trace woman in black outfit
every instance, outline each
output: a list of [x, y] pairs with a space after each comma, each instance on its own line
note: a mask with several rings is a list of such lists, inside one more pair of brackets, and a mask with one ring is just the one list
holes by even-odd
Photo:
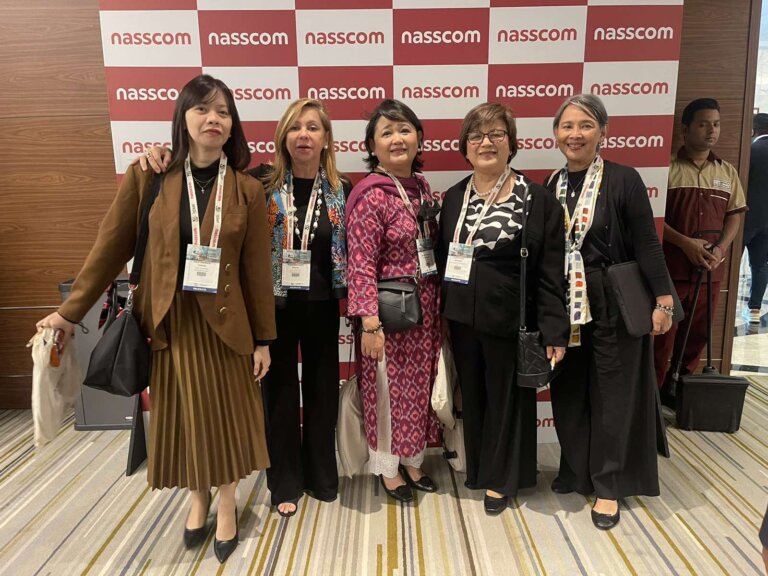
[[[563, 357], [569, 329], [564, 296], [563, 267], [564, 247], [562, 230], [563, 210], [545, 189], [510, 169], [508, 164], [516, 152], [516, 127], [511, 110], [501, 104], [487, 103], [473, 108], [464, 119], [460, 136], [460, 150], [474, 169], [473, 174], [446, 191], [441, 214], [438, 255], [444, 277], [442, 294], [443, 314], [448, 321], [462, 395], [468, 488], [486, 490], [484, 505], [487, 514], [500, 514], [519, 489], [536, 485], [536, 390], [516, 387], [516, 340], [519, 324], [519, 306], [522, 199], [526, 186], [529, 194], [527, 228], [529, 254], [527, 292], [529, 299], [527, 327], [541, 330], [548, 355], [557, 362]], [[460, 251], [468, 254], [463, 263], [455, 254]]]
[[[636, 259], [658, 303], [652, 313], [653, 334], [664, 333], [670, 328], [673, 302], [665, 262], [644, 183], [635, 169], [602, 160], [599, 153], [609, 119], [600, 99], [592, 95], [576, 95], [563, 102], [553, 122], [556, 140], [568, 163], [548, 179], [546, 186], [566, 210], [565, 226], [569, 313], [572, 326], [571, 340], [561, 374], [550, 386], [555, 426], [562, 449], [559, 474], [552, 483], [552, 491], [563, 494], [575, 491], [585, 495], [597, 493], [591, 519], [598, 529], [610, 529], [620, 521], [618, 499], [634, 495], [658, 495], [655, 382], [650, 336], [634, 337], [627, 332], [606, 275], [606, 266]], [[581, 278], [586, 277], [586, 291]]]
[[[335, 430], [338, 407], [339, 367], [338, 339], [339, 333], [339, 299], [346, 297], [347, 271], [345, 216], [344, 211], [351, 184], [340, 176], [336, 168], [331, 122], [323, 105], [315, 99], [300, 99], [289, 105], [278, 124], [275, 135], [276, 154], [274, 164], [257, 167], [255, 175], [264, 182], [267, 193], [267, 213], [272, 235], [272, 269], [278, 339], [271, 347], [272, 371], [262, 384], [267, 424], [267, 438], [271, 464], [266, 475], [273, 502], [281, 516], [292, 516], [303, 491], [326, 503], [336, 499], [338, 486], [335, 449]], [[310, 252], [306, 263], [290, 265], [291, 250]], [[301, 351], [302, 376], [300, 387], [298, 375], [299, 347]]]

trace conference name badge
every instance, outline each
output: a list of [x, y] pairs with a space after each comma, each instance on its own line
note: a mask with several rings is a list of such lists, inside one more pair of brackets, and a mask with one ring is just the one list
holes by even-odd
[[461, 284], [468, 284], [470, 276], [474, 250], [474, 246], [452, 241], [449, 246], [448, 256], [444, 278], [445, 280]]
[[311, 251], [307, 250], [283, 250], [282, 275], [282, 283], [283, 287], [289, 289], [306, 290], [310, 290]]
[[428, 238], [418, 238], [416, 241], [416, 245], [419, 262], [420, 271], [422, 276], [432, 275], [437, 273], [437, 269], [432, 240]]
[[191, 244], [187, 246], [183, 280], [183, 290], [187, 291], [211, 293], [216, 293], [217, 291], [221, 254], [221, 249], [208, 246], [196, 245]]

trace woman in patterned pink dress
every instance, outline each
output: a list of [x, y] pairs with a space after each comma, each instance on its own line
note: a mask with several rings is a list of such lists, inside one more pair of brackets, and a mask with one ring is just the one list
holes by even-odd
[[[387, 494], [399, 501], [407, 502], [413, 499], [412, 488], [429, 492], [437, 490], [435, 484], [421, 469], [427, 442], [438, 438], [437, 420], [430, 406], [431, 389], [435, 378], [440, 347], [439, 292], [440, 280], [434, 265], [427, 264], [429, 247], [437, 237], [436, 217], [439, 206], [426, 181], [417, 171], [421, 168], [420, 154], [423, 131], [419, 120], [410, 108], [398, 101], [385, 99], [375, 110], [366, 127], [367, 163], [372, 172], [354, 187], [347, 204], [349, 314], [360, 318], [362, 325], [360, 343], [362, 369], [359, 380], [370, 459], [369, 468], [378, 475]], [[418, 283], [424, 324], [406, 331], [386, 334], [378, 316], [377, 280], [404, 277]], [[420, 265], [419, 248], [423, 257]]]

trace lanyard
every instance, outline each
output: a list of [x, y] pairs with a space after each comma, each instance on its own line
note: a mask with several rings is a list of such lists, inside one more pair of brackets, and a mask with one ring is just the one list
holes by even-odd
[[[471, 245], [474, 236], [479, 228], [482, 221], [487, 214], [490, 208], [495, 202], [501, 190], [511, 173], [509, 166], [506, 166], [505, 171], [501, 174], [486, 200], [476, 221], [469, 233], [465, 242], [466, 245]], [[466, 215], [468, 208], [470, 194], [474, 183], [474, 174], [470, 177], [465, 190], [461, 212], [455, 228], [453, 242], [458, 243], [461, 231]]]
[[[222, 224], [222, 214], [223, 192], [227, 163], [227, 159], [223, 151], [220, 156], [218, 176], [216, 186], [215, 208], [214, 215], [214, 227], [211, 235], [210, 248], [216, 248], [217, 246]], [[198, 246], [201, 244], [200, 218], [198, 205], [192, 175], [189, 154], [185, 160], [184, 167], [187, 185], [187, 190], [189, 198], [193, 245]]]
[[[421, 227], [419, 224], [417, 216], [404, 188], [396, 176], [392, 174], [380, 165], [376, 167], [377, 169], [392, 180], [395, 184], [397, 188], [404, 206], [411, 215], [416, 223], [418, 236], [419, 240], [423, 237]], [[420, 200], [422, 203], [424, 200], [422, 196], [421, 186], [419, 184]]]
[[[320, 171], [318, 171], [314, 181], [304, 220], [301, 241], [301, 250], [306, 251], [308, 248], [312, 217], [315, 210], [318, 194], [321, 187], [322, 180]], [[286, 195], [286, 204], [289, 221], [288, 225], [289, 229], [289, 235], [287, 241], [287, 249], [292, 251], [294, 242], [294, 231], [296, 216], [296, 207], [294, 206], [293, 183], [293, 174], [291, 176]]]

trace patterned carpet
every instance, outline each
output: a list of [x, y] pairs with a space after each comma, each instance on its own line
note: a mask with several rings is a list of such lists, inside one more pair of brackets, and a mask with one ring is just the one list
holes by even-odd
[[370, 475], [341, 480], [340, 499], [330, 504], [303, 497], [296, 517], [283, 520], [270, 508], [264, 473], [253, 475], [239, 487], [241, 545], [224, 567], [219, 567], [212, 550], [213, 532], [198, 551], [185, 551], [180, 538], [187, 509], [185, 494], [173, 490], [151, 492], [146, 486], [143, 466], [135, 476], [124, 478], [129, 432], [75, 432], [68, 421], [56, 441], [38, 452], [33, 449], [30, 411], [0, 411], [0, 573], [17, 576], [38, 574], [169, 575], [213, 574], [382, 575], [556, 575], [763, 574], [757, 532], [768, 498], [768, 377], [755, 377], [749, 389], [740, 431], [734, 435], [680, 431], [669, 426], [672, 459], [660, 461], [662, 497], [628, 499], [623, 503], [621, 524], [612, 532], [599, 532], [591, 526], [588, 499], [577, 495], [557, 495], [548, 490], [560, 454], [557, 444], [540, 445], [538, 489], [522, 492], [512, 507], [496, 519], [484, 516], [481, 493], [466, 490], [462, 476], [452, 473], [436, 451], [428, 456], [425, 466], [441, 488], [437, 494], [419, 494], [414, 505], [390, 503]]

